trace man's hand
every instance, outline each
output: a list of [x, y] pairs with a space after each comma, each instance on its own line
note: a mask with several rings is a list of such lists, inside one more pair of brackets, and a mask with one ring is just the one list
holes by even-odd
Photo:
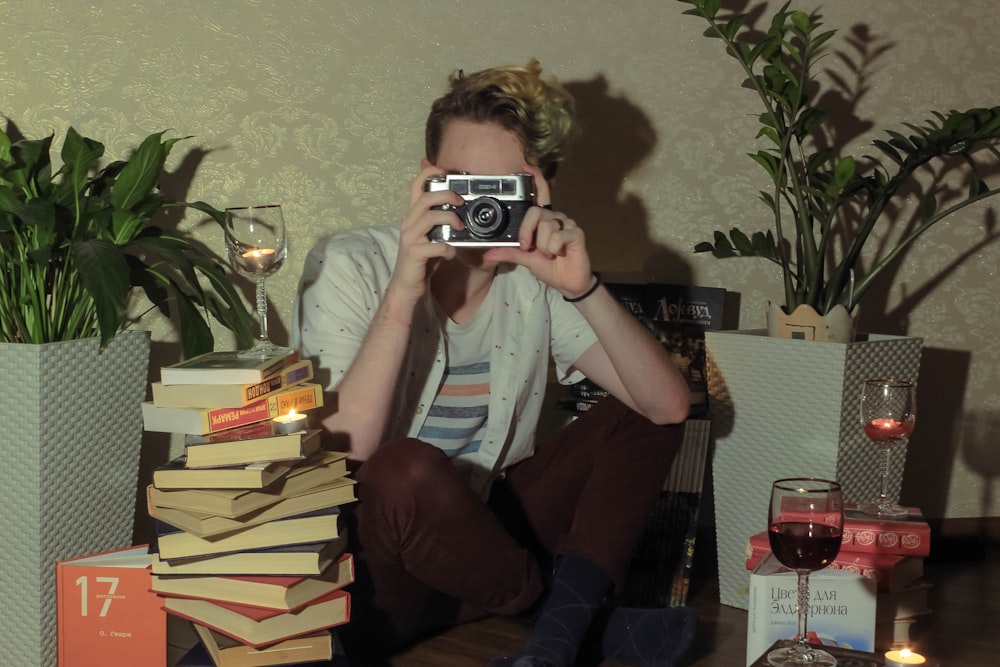
[[424, 295], [428, 287], [429, 266], [438, 258], [450, 259], [455, 256], [456, 248], [444, 243], [433, 243], [428, 240], [428, 234], [434, 226], [448, 224], [461, 230], [462, 222], [454, 212], [438, 209], [445, 204], [460, 206], [465, 202], [461, 196], [449, 190], [430, 192], [424, 192], [424, 183], [429, 175], [444, 173], [436, 167], [428, 166], [411, 182], [410, 208], [400, 225], [400, 242], [396, 263], [388, 290], [412, 306]]
[[525, 165], [524, 170], [534, 174], [537, 205], [529, 209], [522, 222], [519, 235], [519, 248], [505, 247], [492, 248], [485, 253], [484, 259], [492, 261], [509, 262], [525, 266], [541, 281], [570, 298], [585, 293], [591, 286], [593, 281], [589, 256], [587, 252], [584, 233], [574, 220], [562, 213], [547, 208], [551, 198], [549, 185], [537, 167]]

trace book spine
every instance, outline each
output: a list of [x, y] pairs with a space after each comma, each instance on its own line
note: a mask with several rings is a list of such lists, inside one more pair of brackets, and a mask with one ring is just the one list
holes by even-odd
[[310, 360], [302, 360], [284, 369], [281, 373], [268, 378], [261, 382], [244, 386], [243, 391], [243, 399], [245, 403], [254, 401], [283, 388], [289, 388], [295, 385], [313, 379], [313, 368]]
[[271, 417], [286, 414], [293, 409], [299, 412], [323, 406], [323, 394], [321, 385], [314, 383], [308, 383], [287, 390], [266, 398]]
[[842, 549], [857, 552], [893, 554], [902, 555], [928, 556], [930, 552], [930, 529], [927, 523], [915, 523], [896, 528], [888, 526], [870, 526], [845, 523], [843, 534]]

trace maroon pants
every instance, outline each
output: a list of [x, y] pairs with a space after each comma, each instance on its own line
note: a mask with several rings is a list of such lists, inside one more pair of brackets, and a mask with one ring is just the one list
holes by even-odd
[[612, 398], [606, 398], [560, 432], [555, 438], [537, 447], [535, 455], [507, 470], [506, 478], [496, 483], [486, 504], [468, 488], [446, 456], [434, 446], [409, 437], [384, 443], [356, 472], [359, 502], [353, 509], [348, 531], [358, 566], [358, 581], [352, 589], [352, 621], [347, 627], [385, 644], [402, 644], [428, 633], [490, 613], [508, 614], [523, 611], [538, 599], [554, 555], [579, 553], [600, 566], [619, 583], [624, 578], [632, 553], [682, 440], [683, 425], [657, 426]]

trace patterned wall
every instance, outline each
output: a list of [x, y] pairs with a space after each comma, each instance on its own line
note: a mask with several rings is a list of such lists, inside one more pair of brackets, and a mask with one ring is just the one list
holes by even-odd
[[[0, 0], [0, 112], [25, 135], [63, 134], [68, 124], [104, 142], [117, 157], [148, 133], [169, 128], [173, 136], [194, 136], [175, 147], [167, 189], [220, 206], [281, 202], [291, 233], [290, 263], [268, 283], [276, 310], [271, 330], [284, 339], [299, 268], [308, 248], [321, 236], [341, 229], [394, 221], [404, 209], [407, 186], [422, 155], [422, 124], [428, 103], [442, 91], [447, 72], [538, 58], [576, 93], [587, 132], [558, 183], [555, 203], [586, 226], [598, 267], [621, 276], [722, 286], [741, 294], [740, 327], [763, 327], [765, 301], [780, 297], [778, 275], [770, 265], [754, 261], [719, 261], [690, 251], [715, 228], [765, 226], [768, 214], [755, 199], [764, 174], [744, 156], [753, 146], [756, 109], [733, 62], [721, 54], [718, 42], [703, 38], [701, 20], [681, 15], [684, 5], [666, 0], [503, 0], [346, 1], [342, 0], [108, 0], [85, 2]], [[1000, 351], [993, 341], [1000, 318], [995, 288], [1000, 245], [987, 239], [996, 232], [996, 210], [983, 207], [954, 217], [927, 235], [865, 306], [862, 326], [874, 331], [923, 336], [927, 347], [921, 378], [922, 418], [911, 451], [904, 494], [935, 517], [1000, 516], [1000, 494], [993, 492], [1000, 466], [990, 438], [1000, 423]], [[852, 147], [859, 152], [879, 131], [928, 118], [931, 110], [996, 105], [1000, 96], [999, 20], [991, 0], [799, 1], [801, 9], [822, 8], [827, 26], [839, 29], [833, 53], [823, 62], [858, 95], [848, 105], [862, 121]], [[198, 233], [209, 246], [222, 246], [216, 232], [208, 226]], [[155, 338], [169, 341], [167, 327], [153, 322]], [[759, 6], [737, 0], [728, 6]]]

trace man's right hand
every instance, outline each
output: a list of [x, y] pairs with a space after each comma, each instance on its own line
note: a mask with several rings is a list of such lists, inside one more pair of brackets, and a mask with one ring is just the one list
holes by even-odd
[[464, 202], [461, 196], [449, 190], [424, 192], [424, 184], [429, 176], [444, 172], [432, 165], [424, 167], [411, 184], [410, 209], [400, 224], [400, 241], [396, 263], [389, 287], [389, 294], [412, 306], [427, 292], [429, 276], [437, 259], [452, 259], [456, 253], [455, 248], [445, 243], [433, 243], [428, 240], [428, 235], [432, 228], [439, 225], [451, 225], [459, 229], [463, 228], [461, 220], [453, 211], [439, 210], [443, 204], [461, 206]]

